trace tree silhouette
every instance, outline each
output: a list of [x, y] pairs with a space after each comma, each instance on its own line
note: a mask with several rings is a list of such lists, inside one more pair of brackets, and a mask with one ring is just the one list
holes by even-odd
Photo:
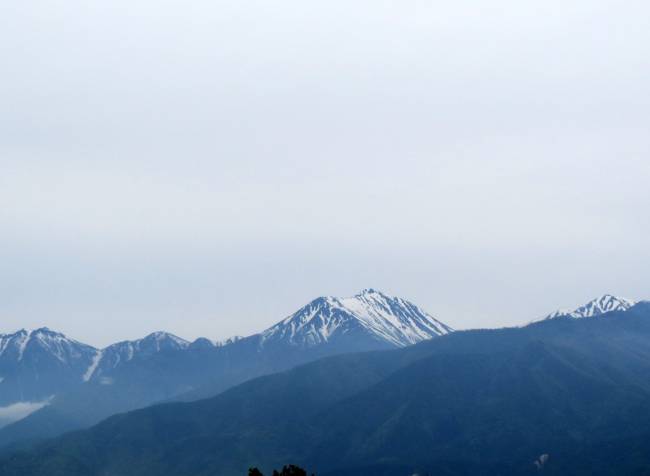
[[[297, 466], [293, 465], [285, 465], [282, 469], [282, 470], [279, 474], [279, 476], [307, 476], [307, 474], [305, 470]], [[277, 474], [276, 470], [275, 472], [274, 470], [274, 476]]]
[[[307, 472], [303, 469], [295, 465], [285, 465], [279, 473], [278, 470], [273, 470], [272, 476], [307, 476]], [[248, 474], [250, 476], [264, 476], [257, 468], [250, 468]]]

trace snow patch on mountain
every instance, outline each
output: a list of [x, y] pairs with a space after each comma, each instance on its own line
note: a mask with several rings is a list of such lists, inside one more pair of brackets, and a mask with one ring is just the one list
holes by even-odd
[[97, 350], [95, 355], [90, 365], [84, 374], [82, 378], [83, 381], [86, 382], [90, 380], [95, 372], [102, 358], [103, 354], [103, 350]]
[[629, 299], [608, 294], [606, 294], [572, 310], [562, 309], [552, 312], [541, 320], [552, 319], [559, 317], [583, 318], [599, 316], [614, 311], [626, 311], [637, 303]]
[[18, 362], [22, 362], [31, 351], [40, 351], [54, 358], [63, 364], [67, 364], [76, 360], [82, 359], [90, 352], [94, 351], [93, 347], [79, 342], [69, 338], [62, 334], [45, 327], [33, 330], [29, 330], [22, 329], [12, 334], [0, 335], [0, 357]]
[[137, 356], [149, 356], [162, 351], [184, 350], [191, 344], [189, 342], [179, 337], [169, 333], [159, 331], [151, 334], [141, 339], [130, 341], [124, 341], [113, 344], [101, 350], [97, 350], [93, 359], [83, 376], [83, 381], [88, 382], [94, 377], [116, 368], [122, 364], [131, 361]]
[[25, 350], [30, 340], [31, 336], [31, 332], [29, 333], [23, 330], [23, 332], [19, 332], [17, 339], [18, 353], [18, 361], [21, 361], [23, 358]]
[[378, 339], [397, 347], [401, 347], [452, 332], [452, 328], [441, 322], [410, 302], [397, 297], [389, 296], [373, 289], [366, 289], [354, 296], [346, 298], [324, 297], [316, 299], [282, 321], [261, 333], [261, 346], [270, 341], [283, 340], [295, 345], [311, 346], [329, 342], [337, 337], [355, 330], [362, 330]]

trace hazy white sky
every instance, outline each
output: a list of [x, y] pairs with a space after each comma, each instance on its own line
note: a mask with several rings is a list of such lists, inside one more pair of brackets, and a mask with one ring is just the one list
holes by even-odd
[[0, 2], [0, 332], [45, 325], [97, 346], [163, 329], [187, 338], [252, 333], [274, 323], [314, 297], [325, 294], [350, 295], [367, 286], [404, 296], [456, 328], [520, 324], [557, 307], [576, 305], [605, 292], [650, 299], [650, 213], [650, 3], [643, 1], [315, 1], [44, 1]]

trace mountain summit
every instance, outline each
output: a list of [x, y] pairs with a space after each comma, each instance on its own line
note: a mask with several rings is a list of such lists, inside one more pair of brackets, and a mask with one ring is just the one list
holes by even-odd
[[577, 318], [594, 317], [615, 311], [626, 311], [636, 304], [636, 302], [625, 298], [614, 296], [609, 294], [605, 294], [573, 310], [561, 309], [553, 312], [542, 319], [551, 319], [559, 317], [568, 317]]
[[149, 357], [159, 352], [170, 351], [184, 350], [191, 344], [187, 341], [170, 333], [158, 331], [151, 334], [141, 339], [130, 341], [124, 341], [113, 344], [101, 350], [97, 350], [92, 363], [87, 369], [83, 377], [84, 382], [101, 377], [102, 375], [115, 369], [120, 365], [137, 358]]
[[23, 329], [12, 334], [0, 335], [0, 406], [20, 402], [35, 402], [44, 400], [57, 393], [78, 384], [80, 377], [92, 361], [95, 351], [93, 347], [71, 339], [62, 334], [44, 327], [30, 331]]
[[271, 342], [277, 343], [282, 342], [301, 347], [309, 347], [351, 339], [358, 340], [360, 336], [391, 347], [402, 347], [451, 332], [452, 328], [439, 321], [415, 305], [398, 297], [389, 296], [373, 289], [366, 289], [354, 296], [345, 298], [329, 297], [317, 298], [296, 312], [265, 331], [261, 335], [261, 346], [267, 345]]

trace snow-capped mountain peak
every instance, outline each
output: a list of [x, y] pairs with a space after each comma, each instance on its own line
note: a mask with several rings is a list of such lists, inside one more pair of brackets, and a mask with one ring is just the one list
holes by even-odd
[[189, 346], [189, 342], [170, 333], [158, 331], [150, 334], [140, 339], [129, 341], [123, 341], [110, 345], [101, 351], [106, 355], [113, 354], [119, 354], [122, 360], [131, 360], [136, 354], [143, 354], [150, 355], [165, 350], [176, 350], [183, 349]]
[[22, 329], [11, 334], [0, 335], [0, 406], [23, 401], [43, 401], [59, 391], [79, 382], [81, 375], [91, 362], [96, 350], [95, 348], [72, 339], [59, 332], [44, 327], [33, 330]]
[[113, 344], [101, 350], [97, 350], [92, 361], [83, 376], [83, 381], [88, 381], [96, 377], [116, 368], [121, 364], [131, 361], [137, 356], [142, 356], [147, 357], [162, 351], [173, 351], [186, 349], [191, 344], [187, 341], [167, 332], [158, 331], [150, 334], [143, 338], [131, 341], [124, 341]]
[[149, 345], [151, 345], [153, 350], [158, 351], [166, 349], [173, 350], [185, 348], [189, 345], [188, 341], [172, 334], [165, 332], [159, 331], [151, 334], [135, 342], [140, 348], [144, 348]]
[[313, 346], [329, 342], [355, 332], [362, 332], [376, 340], [392, 346], [400, 347], [452, 332], [451, 328], [437, 320], [413, 304], [400, 298], [389, 296], [369, 287], [352, 297], [340, 298], [330, 296], [317, 298], [296, 312], [262, 333], [262, 345], [269, 341], [285, 341], [298, 346]]
[[12, 334], [0, 335], [0, 356], [19, 362], [23, 360], [26, 356], [37, 352], [51, 356], [63, 363], [68, 363], [85, 357], [90, 352], [95, 349], [90, 346], [79, 342], [66, 336], [59, 332], [53, 331], [46, 327], [33, 330], [22, 329]]
[[19, 361], [21, 361], [23, 357], [25, 349], [30, 339], [30, 332], [24, 329], [22, 329], [12, 334], [6, 334], [0, 335], [0, 356], [5, 356], [5, 358], [10, 358]]
[[577, 318], [594, 317], [615, 311], [626, 311], [637, 303], [629, 299], [608, 294], [604, 295], [592, 300], [585, 304], [573, 310], [563, 309], [555, 311], [544, 317], [544, 319], [552, 319], [558, 317], [568, 317]]

